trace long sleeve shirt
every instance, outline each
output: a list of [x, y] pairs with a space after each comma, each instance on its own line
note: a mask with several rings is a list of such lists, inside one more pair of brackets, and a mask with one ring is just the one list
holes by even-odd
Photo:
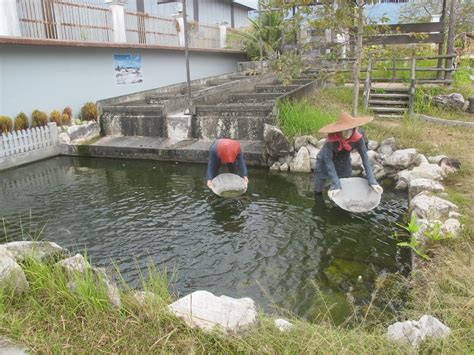
[[[209, 153], [208, 163], [206, 177], [207, 180], [211, 180], [218, 175], [219, 168], [223, 164], [217, 153], [217, 146], [218, 140], [211, 145]], [[239, 175], [242, 177], [248, 176], [248, 172], [245, 161], [244, 156], [241, 151], [237, 156], [235, 162], [229, 164], [238, 168]]]

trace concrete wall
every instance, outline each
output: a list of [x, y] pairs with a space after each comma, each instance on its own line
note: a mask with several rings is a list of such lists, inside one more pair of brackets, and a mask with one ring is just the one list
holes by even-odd
[[[22, 111], [29, 116], [34, 109], [50, 112], [54, 109], [62, 109], [66, 106], [71, 106], [75, 117], [84, 102], [103, 99], [186, 81], [184, 52], [180, 50], [68, 47], [50, 46], [12, 45], [0, 45], [0, 115], [7, 115], [13, 117]], [[192, 79], [237, 71], [237, 62], [244, 60], [244, 56], [240, 54], [209, 52], [191, 52], [190, 57]], [[142, 63], [143, 83], [117, 85], [115, 79], [113, 54], [141, 54]]]

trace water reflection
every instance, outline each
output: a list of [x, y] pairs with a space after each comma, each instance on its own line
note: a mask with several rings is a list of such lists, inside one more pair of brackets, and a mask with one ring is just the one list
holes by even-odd
[[[6, 229], [10, 239], [21, 239], [19, 217], [26, 218], [28, 225], [41, 226], [47, 222], [43, 237], [79, 252], [86, 250], [96, 265], [105, 266], [115, 261], [126, 280], [136, 286], [140, 270], [151, 259], [156, 266], [176, 270], [175, 283], [177, 292], [184, 293], [197, 289], [238, 297], [250, 296], [268, 310], [274, 305], [313, 318], [323, 306], [314, 287], [338, 303], [333, 312], [343, 315], [347, 312], [346, 293], [352, 292], [358, 302], [365, 302], [373, 286], [375, 278], [380, 273], [403, 271], [408, 257], [401, 252], [392, 238], [393, 227], [406, 208], [404, 201], [387, 193], [378, 209], [366, 214], [352, 214], [340, 209], [324, 198], [314, 199], [312, 175], [272, 174], [264, 170], [251, 169], [249, 189], [246, 195], [231, 200], [215, 197], [204, 184], [205, 165], [200, 165], [100, 159], [79, 159], [63, 157], [0, 173], [0, 216], [9, 220]], [[2, 229], [0, 237], [6, 239]]]

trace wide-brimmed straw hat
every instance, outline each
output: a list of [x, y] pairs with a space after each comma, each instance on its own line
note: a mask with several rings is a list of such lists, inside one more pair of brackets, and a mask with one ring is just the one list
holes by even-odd
[[323, 127], [318, 131], [321, 133], [333, 133], [342, 131], [360, 126], [369, 122], [373, 120], [373, 117], [367, 116], [354, 117], [344, 111], [342, 111], [339, 116], [336, 122], [330, 124]]

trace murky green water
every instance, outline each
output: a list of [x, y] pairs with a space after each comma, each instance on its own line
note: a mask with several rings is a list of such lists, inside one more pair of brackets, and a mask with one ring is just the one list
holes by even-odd
[[[147, 161], [66, 158], [61, 157], [0, 173], [0, 216], [7, 220], [6, 228], [9, 239], [20, 239], [19, 227], [20, 217], [25, 230], [39, 229], [47, 222], [41, 238], [53, 241], [74, 251], [82, 252], [86, 249], [94, 264], [104, 267], [115, 261], [126, 280], [136, 286], [140, 269], [151, 259], [157, 266], [175, 270], [173, 290], [181, 295], [199, 289], [236, 297], [250, 296], [268, 311], [279, 306], [311, 319], [324, 307], [316, 293], [314, 285], [332, 302], [336, 304], [332, 312], [336, 319], [341, 319], [347, 311], [346, 294], [350, 291], [358, 303], [368, 301], [377, 274], [407, 271], [408, 253], [398, 247], [392, 237], [396, 222], [405, 214], [406, 204], [401, 197], [386, 192], [380, 207], [369, 213], [356, 215], [341, 210], [325, 200], [315, 200], [312, 194], [312, 175], [275, 175], [263, 170], [250, 170], [250, 183], [247, 195], [236, 199], [219, 199], [204, 186], [204, 165], [162, 163]], [[5, 232], [2, 227], [0, 238], [5, 241]]]

